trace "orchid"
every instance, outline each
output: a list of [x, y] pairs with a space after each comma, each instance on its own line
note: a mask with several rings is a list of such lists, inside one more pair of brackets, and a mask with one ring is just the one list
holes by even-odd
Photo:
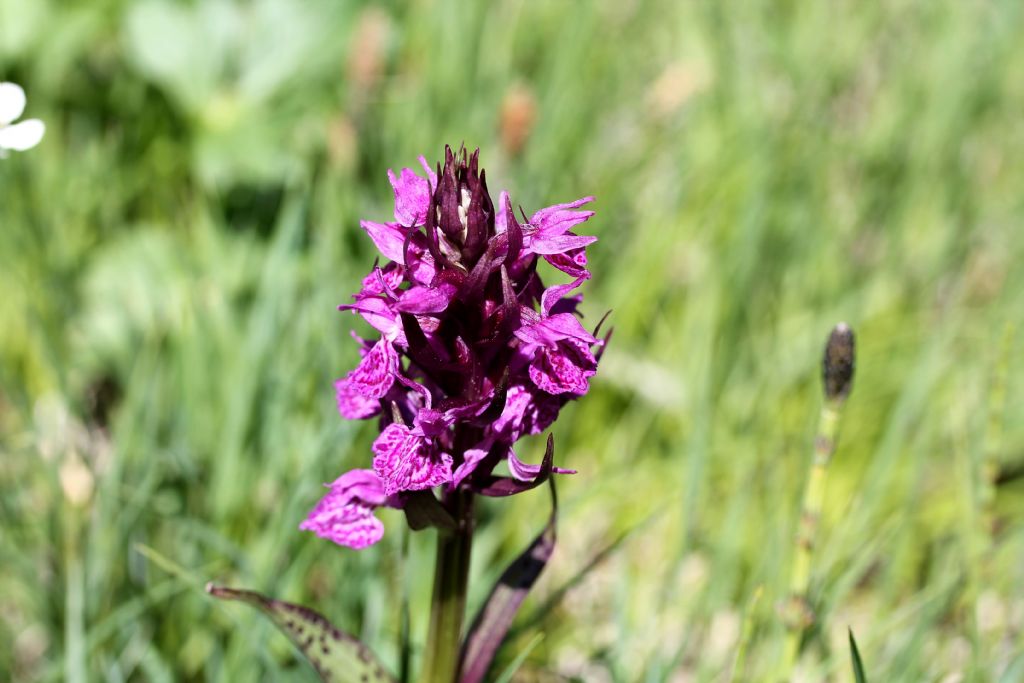
[[[582, 208], [592, 196], [542, 209], [520, 222], [505, 191], [495, 208], [476, 152], [446, 150], [444, 162], [433, 168], [420, 156], [423, 176], [409, 168], [387, 173], [394, 192], [394, 221], [360, 223], [382, 256], [363, 279], [359, 291], [338, 309], [360, 316], [376, 333], [370, 339], [357, 338], [361, 361], [334, 384], [338, 412], [346, 419], [377, 419], [379, 429], [367, 466], [340, 475], [298, 527], [341, 546], [362, 550], [380, 541], [386, 531], [375, 513], [381, 506], [402, 509], [411, 530], [438, 529], [433, 596], [420, 680], [426, 683], [482, 683], [517, 611], [554, 551], [557, 507], [552, 474], [575, 473], [554, 465], [554, 440], [549, 433], [542, 461], [533, 464], [516, 453], [521, 438], [546, 432], [568, 402], [586, 394], [607, 340], [583, 325], [577, 309], [583, 297], [574, 293], [590, 276], [585, 249], [598, 238], [573, 232], [594, 214]], [[467, 631], [463, 631], [474, 525], [474, 496], [508, 497], [551, 481], [552, 510], [542, 531], [502, 574]], [[207, 590], [216, 597], [247, 602], [261, 610], [302, 650], [323, 679], [347, 682], [394, 681], [362, 642], [332, 626], [320, 613], [254, 593], [211, 585]], [[543, 260], [572, 280], [546, 287], [537, 269]]]
[[26, 96], [23, 89], [19, 85], [3, 81], [0, 85], [0, 158], [7, 156], [8, 150], [25, 151], [37, 145], [41, 140], [45, 132], [45, 124], [38, 119], [29, 119], [16, 123], [12, 123], [22, 115], [26, 104]]
[[[445, 161], [434, 169], [420, 156], [423, 175], [409, 168], [387, 173], [394, 192], [394, 221], [360, 223], [387, 263], [374, 266], [351, 303], [338, 308], [360, 315], [381, 337], [361, 341], [362, 361], [335, 384], [338, 412], [347, 419], [380, 418], [380, 434], [373, 444], [372, 470], [355, 470], [364, 482], [375, 476], [380, 495], [359, 497], [362, 512], [390, 499], [396, 508], [413, 492], [443, 487], [442, 500], [458, 488], [477, 493], [494, 492], [496, 466], [507, 461], [510, 475], [500, 488], [504, 495], [530, 489], [543, 475], [571, 470], [522, 462], [512, 448], [520, 438], [548, 429], [568, 401], [586, 394], [597, 367], [597, 351], [605, 342], [583, 327], [576, 310], [581, 297], [569, 295], [590, 277], [584, 250], [598, 238], [572, 232], [594, 214], [580, 208], [592, 201], [592, 196], [542, 209], [521, 222], [514, 213], [508, 193], [502, 191], [496, 208], [488, 192], [485, 172], [478, 168], [479, 150], [470, 155], [445, 148]], [[371, 535], [360, 525], [334, 522], [324, 527], [325, 511], [351, 505], [350, 496], [335, 485], [301, 526], [342, 545], [361, 549], [381, 538], [375, 526]], [[540, 258], [574, 279], [570, 282], [545, 288], [537, 269]]]

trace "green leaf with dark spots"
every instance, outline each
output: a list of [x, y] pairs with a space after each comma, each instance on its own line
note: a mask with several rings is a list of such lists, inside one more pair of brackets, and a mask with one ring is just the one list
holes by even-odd
[[249, 604], [263, 612], [299, 649], [316, 670], [322, 680], [334, 683], [395, 683], [395, 679], [386, 671], [367, 646], [353, 636], [333, 626], [325, 617], [311, 609], [290, 603], [269, 598], [256, 592], [235, 589], [208, 584], [206, 589], [209, 594], [220, 599], [241, 601]]

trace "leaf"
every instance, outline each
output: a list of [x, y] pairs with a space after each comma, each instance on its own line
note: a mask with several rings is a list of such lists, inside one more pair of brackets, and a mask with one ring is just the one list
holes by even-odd
[[480, 683], [484, 678], [521, 605], [554, 551], [556, 537], [557, 503], [553, 479], [551, 483], [552, 501], [552, 511], [544, 529], [527, 548], [505, 571], [499, 579], [476, 617], [464, 643], [461, 657], [463, 674], [460, 683]]
[[367, 646], [353, 636], [334, 627], [325, 617], [311, 609], [290, 603], [272, 599], [255, 592], [218, 586], [211, 583], [205, 587], [209, 594], [220, 599], [241, 601], [254, 606], [266, 615], [280, 631], [284, 633], [312, 664], [322, 680], [340, 683], [394, 683], [395, 679], [382, 666]]
[[852, 630], [848, 630], [852, 664], [854, 674], [856, 683], [867, 683], [867, 679], [864, 668]]
[[427, 490], [402, 493], [403, 508], [408, 524], [413, 531], [417, 531], [432, 527], [453, 532], [457, 526], [451, 515], [437, 499], [431, 491]]

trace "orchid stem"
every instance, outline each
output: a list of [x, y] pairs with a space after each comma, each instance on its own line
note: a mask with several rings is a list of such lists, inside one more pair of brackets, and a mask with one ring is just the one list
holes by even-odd
[[465, 613], [473, 527], [472, 492], [456, 490], [449, 494], [450, 509], [457, 522], [457, 529], [452, 532], [440, 531], [438, 535], [434, 582], [429, 631], [420, 681], [424, 683], [457, 683], [460, 672], [460, 649], [462, 629]]

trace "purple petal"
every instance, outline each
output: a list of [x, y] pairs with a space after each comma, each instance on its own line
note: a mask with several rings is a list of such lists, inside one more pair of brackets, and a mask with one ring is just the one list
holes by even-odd
[[477, 465], [489, 455], [493, 439], [486, 439], [472, 448], [465, 451], [463, 457], [463, 463], [454, 471], [452, 482], [452, 486], [457, 486], [476, 469]]
[[577, 288], [584, 282], [584, 278], [578, 278], [572, 282], [567, 284], [557, 285], [545, 289], [541, 297], [541, 305], [542, 315], [546, 317], [550, 316], [553, 307], [570, 291]]
[[566, 313], [576, 315], [579, 306], [582, 302], [583, 297], [581, 293], [573, 296], [561, 298], [553, 303], [547, 313], [549, 315], [562, 313]]
[[495, 216], [495, 231], [500, 234], [507, 231], [506, 211], [508, 210], [510, 198], [508, 191], [502, 190], [499, 196], [499, 200]]
[[513, 442], [522, 436], [540, 433], [549, 427], [556, 419], [561, 406], [560, 400], [544, 392], [538, 393], [521, 384], [515, 384], [508, 388], [505, 405], [501, 415], [493, 422], [491, 427], [494, 433]]
[[542, 256], [547, 262], [559, 270], [575, 278], [580, 278], [589, 279], [591, 275], [590, 271], [586, 268], [587, 262], [585, 249], [578, 249], [559, 254], [546, 254]]
[[429, 408], [424, 408], [419, 410], [415, 418], [415, 426], [422, 432], [425, 437], [432, 438], [436, 437], [442, 434], [450, 427], [453, 422], [444, 412]]
[[[534, 488], [547, 480], [554, 469], [553, 464], [554, 447], [553, 436], [549, 434], [545, 452], [541, 465], [537, 466], [536, 474], [532, 478], [504, 477], [492, 476], [475, 481], [473, 489], [484, 496], [499, 497], [514, 495]], [[509, 453], [510, 466], [520, 470], [533, 467], [522, 463], [513, 466], [512, 460], [515, 454]]]
[[[543, 462], [537, 465], [522, 462], [510, 448], [508, 458], [509, 470], [513, 477], [521, 481], [532, 482], [550, 465]], [[562, 468], [551, 466], [550, 471], [554, 473], [565, 474], [577, 474], [576, 470]]]
[[551, 206], [538, 211], [530, 218], [530, 225], [537, 229], [537, 236], [550, 237], [561, 235], [575, 226], [587, 220], [594, 215], [594, 211], [576, 211], [572, 210], [584, 205], [594, 200], [594, 197], [588, 196], [569, 203]]
[[397, 353], [391, 342], [383, 338], [376, 343], [364, 357], [356, 368], [348, 374], [345, 380], [349, 388], [367, 398], [374, 399], [383, 398], [394, 382], [395, 376], [399, 368], [399, 362]]
[[424, 155], [420, 155], [418, 159], [431, 185], [435, 187], [437, 186], [437, 177], [432, 167], [425, 157]]
[[434, 454], [429, 441], [414, 433], [404, 425], [394, 423], [387, 426], [373, 444], [375, 456], [373, 461], [374, 469], [383, 481], [386, 495], [391, 495], [400, 491], [428, 489], [452, 481], [452, 459], [450, 455], [443, 453]]
[[401, 226], [391, 223], [379, 223], [364, 220], [359, 223], [370, 237], [380, 252], [387, 258], [399, 264], [405, 264], [404, 247], [408, 233]]
[[362, 549], [379, 541], [383, 537], [384, 526], [373, 514], [373, 508], [356, 501], [341, 504], [329, 493], [309, 514], [306, 520], [300, 524], [300, 529], [312, 531], [320, 537], [354, 549]]
[[441, 282], [437, 287], [416, 286], [404, 291], [395, 305], [395, 311], [418, 314], [436, 313], [446, 309], [456, 294], [457, 289], [455, 285], [447, 282]]
[[509, 387], [507, 391], [505, 405], [501, 414], [492, 424], [492, 428], [495, 433], [509, 436], [512, 441], [517, 440], [521, 433], [521, 429], [526, 413], [533, 409], [532, 395], [521, 385], [516, 384]]
[[467, 399], [463, 400], [450, 400], [442, 404], [445, 413], [453, 422], [462, 419], [467, 418], [478, 417], [490, 406], [495, 394], [493, 387], [488, 384], [484, 387], [483, 393], [478, 398], [471, 400]]
[[394, 292], [402, 283], [404, 279], [404, 273], [401, 265], [392, 262], [387, 264], [383, 268], [375, 267], [362, 281], [361, 290], [352, 297], [358, 301], [372, 297], [388, 296], [390, 298]]
[[422, 384], [399, 373], [396, 378], [401, 384], [414, 391], [421, 397], [422, 401], [419, 405], [422, 405], [429, 409], [432, 404], [432, 396], [429, 389]]
[[310, 512], [298, 528], [312, 531], [322, 538], [356, 549], [364, 548], [379, 541], [383, 534], [383, 525], [373, 514], [375, 508], [385, 503], [386, 498], [379, 478], [370, 470], [354, 470], [343, 475], [331, 485], [331, 489]]
[[403, 168], [400, 176], [396, 177], [393, 171], [389, 170], [388, 175], [395, 194], [395, 208], [394, 213], [396, 221], [403, 226], [415, 226], [424, 224], [430, 201], [430, 184], [428, 180], [420, 177], [412, 170], [408, 168]]
[[552, 237], [534, 238], [530, 243], [529, 250], [533, 253], [543, 255], [550, 255], [561, 254], [576, 249], [580, 249], [599, 240], [596, 236], [579, 236], [571, 233]]
[[595, 344], [599, 341], [586, 330], [574, 315], [567, 313], [560, 313], [542, 318], [539, 322], [524, 326], [515, 332], [515, 336], [527, 343], [548, 346], [553, 346], [559, 341], [566, 339], [575, 339], [590, 344]]
[[596, 374], [596, 360], [586, 344], [572, 339], [566, 339], [561, 341], [556, 349], [541, 347], [530, 366], [529, 371], [530, 378], [541, 390], [554, 395], [565, 393], [584, 395], [589, 389], [588, 378]]
[[411, 283], [432, 283], [438, 270], [433, 258], [429, 251], [426, 235], [416, 231], [412, 236], [404, 255], [405, 270]]
[[533, 481], [542, 470], [542, 465], [530, 465], [519, 460], [514, 451], [510, 451], [508, 458], [508, 464], [510, 473], [517, 479], [523, 481]]
[[380, 332], [386, 338], [401, 346], [407, 345], [399, 313], [395, 311], [392, 304], [381, 298], [371, 297], [357, 301], [358, 303], [338, 306], [338, 310], [355, 312], [362, 316], [367, 323]]
[[441, 409], [420, 409], [415, 419], [415, 426], [427, 437], [437, 437], [458, 421], [463, 419], [477, 417], [489, 407], [494, 395], [493, 389], [475, 400], [455, 400], [449, 399], [443, 402]]
[[346, 377], [335, 381], [336, 400], [339, 413], [347, 419], [365, 419], [379, 414], [381, 409], [380, 400], [363, 396], [359, 391]]
[[388, 503], [384, 490], [383, 483], [374, 471], [367, 469], [354, 469], [343, 474], [329, 485], [334, 490], [341, 492], [375, 506], [382, 506]]

